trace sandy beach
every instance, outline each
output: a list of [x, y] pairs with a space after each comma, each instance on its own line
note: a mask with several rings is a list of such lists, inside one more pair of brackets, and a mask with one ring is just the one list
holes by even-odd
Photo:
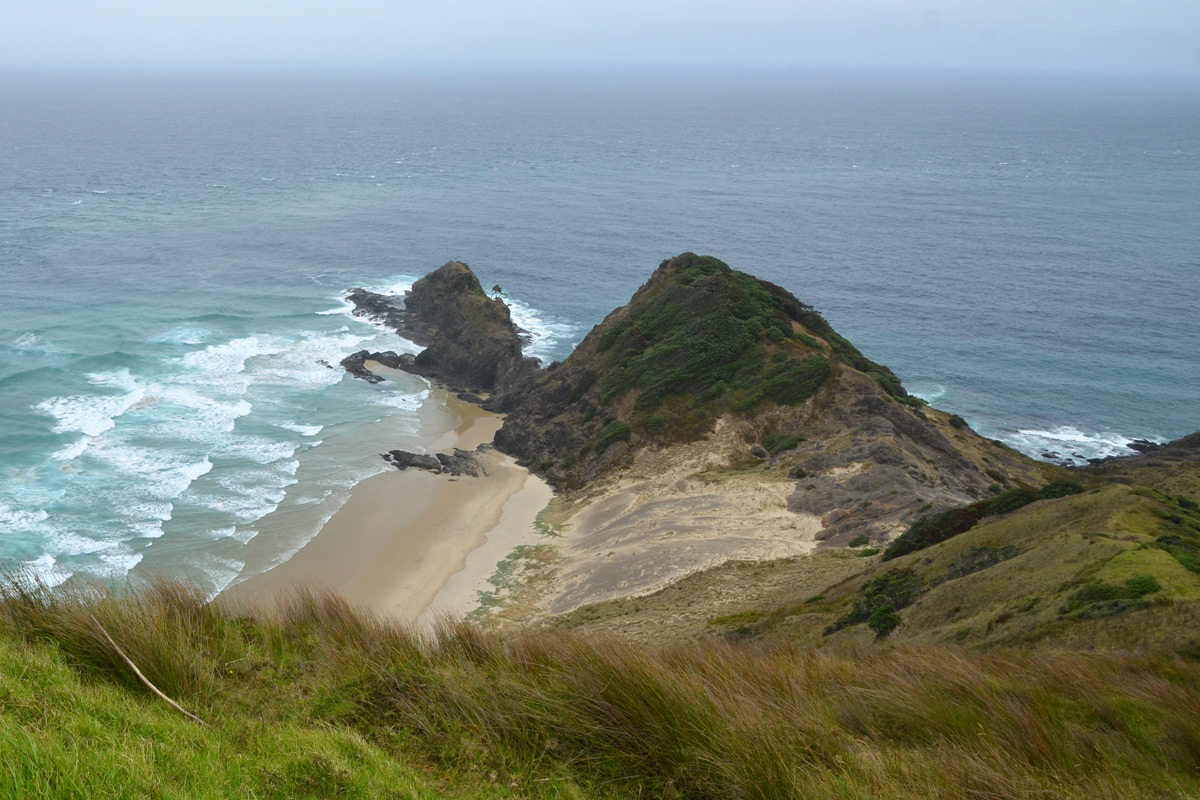
[[[410, 469], [383, 472], [357, 484], [345, 504], [324, 524], [319, 533], [290, 559], [227, 590], [222, 597], [236, 601], [262, 602], [296, 586], [337, 592], [357, 606], [407, 622], [428, 622], [440, 614], [460, 616], [473, 609], [496, 566], [513, 548], [534, 538], [534, 520], [552, 497], [551, 488], [503, 454], [487, 448], [480, 456], [487, 476], [458, 478]], [[429, 399], [454, 424], [428, 448], [430, 452], [447, 451], [454, 447], [469, 450], [490, 442], [503, 419], [436, 389]]]

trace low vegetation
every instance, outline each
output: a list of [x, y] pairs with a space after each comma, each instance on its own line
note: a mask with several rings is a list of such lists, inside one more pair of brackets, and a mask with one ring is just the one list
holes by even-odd
[[[877, 548], [870, 537], [855, 536], [846, 547], [824, 546], [811, 555], [756, 564], [731, 564], [713, 568], [633, 603], [613, 601], [575, 610], [562, 621], [563, 626], [578, 631], [613, 630], [654, 643], [670, 638], [727, 637], [764, 643], [788, 642], [814, 646], [867, 646], [882, 642], [961, 645], [973, 648], [1017, 647], [1044, 650], [1065, 648], [1161, 652], [1200, 658], [1200, 505], [1200, 463], [1123, 472], [1111, 483], [1103, 472], [1085, 471], [1053, 481], [1040, 490], [1003, 491], [970, 507], [975, 512], [998, 511], [970, 518], [961, 530], [886, 561], [866, 555]], [[698, 605], [707, 605], [707, 626], [694, 626], [687, 618]], [[934, 514], [934, 520], [954, 519], [954, 514]], [[740, 619], [737, 625], [717, 623], [723, 619]]]
[[[271, 612], [235, 612], [206, 604], [186, 588], [160, 583], [133, 594], [96, 590], [57, 593], [18, 581], [0, 602], [0, 763], [6, 785], [18, 796], [537, 798], [779, 798], [1182, 797], [1200, 794], [1200, 664], [1174, 657], [1109, 654], [1032, 656], [1003, 650], [981, 655], [950, 647], [879, 646], [821, 649], [722, 642], [657, 649], [608, 637], [540, 631], [501, 636], [467, 624], [445, 623], [429, 636], [357, 613], [336, 598], [296, 593]], [[114, 651], [108, 636], [161, 688], [206, 722], [191, 722], [151, 694]], [[913, 591], [909, 578], [892, 576], [876, 593], [894, 603]], [[871, 614], [871, 626], [886, 637], [891, 614], [881, 605]]]
[[897, 538], [885, 550], [881, 560], [887, 561], [926, 548], [969, 530], [986, 517], [1009, 513], [1040, 499], [1052, 499], [1081, 493], [1085, 488], [1077, 482], [1066, 480], [1057, 480], [1037, 490], [1022, 486], [1011, 488], [993, 498], [961, 507], [951, 509], [923, 517]]
[[[630, 300], [629, 313], [603, 330], [595, 346], [604, 366], [583, 371], [567, 398], [567, 403], [577, 402], [600, 380], [600, 406], [613, 406], [627, 393], [636, 392], [635, 410], [641, 415], [653, 414], [682, 441], [704, 432], [716, 416], [733, 411], [748, 412], [766, 401], [798, 406], [817, 393], [834, 372], [833, 358], [870, 374], [890, 394], [906, 402], [908, 395], [893, 372], [869, 360], [834, 330], [819, 313], [781, 288], [732, 269], [716, 258], [685, 253], [672, 260], [663, 280], [646, 285]], [[690, 418], [699, 412], [703, 418], [700, 424]]]

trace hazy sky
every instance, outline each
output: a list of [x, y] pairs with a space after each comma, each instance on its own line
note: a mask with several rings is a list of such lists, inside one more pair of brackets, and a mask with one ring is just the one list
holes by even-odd
[[195, 65], [240, 66], [252, 61], [274, 66], [343, 64], [349, 66], [476, 61], [573, 62], [759, 63], [843, 66], [973, 67], [1191, 72], [1200, 78], [1200, 0], [708, 0], [229, 0], [6, 0], [0, 19], [0, 66]]

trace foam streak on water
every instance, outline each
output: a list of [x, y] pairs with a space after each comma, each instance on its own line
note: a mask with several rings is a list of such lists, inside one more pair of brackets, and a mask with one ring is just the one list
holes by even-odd
[[[29, 405], [30, 418], [48, 449], [26, 452], [27, 465], [0, 481], [0, 536], [11, 560], [55, 586], [75, 572], [119, 580], [140, 564], [151, 571], [179, 569], [177, 558], [155, 559], [158, 541], [170, 552], [191, 540], [190, 576], [214, 593], [237, 576], [243, 563], [238, 551], [256, 536], [255, 523], [288, 502], [289, 490], [299, 484], [300, 461], [325, 443], [331, 428], [343, 436], [353, 432], [356, 418], [364, 424], [392, 414], [413, 415], [427, 393], [419, 386], [408, 388], [389, 383], [374, 388], [349, 379], [336, 362], [363, 345], [405, 346], [402, 340], [359, 321], [330, 326], [328, 317], [312, 313], [308, 327], [280, 325], [238, 336], [235, 331], [247, 325], [180, 325], [148, 339], [147, 351], [133, 359], [114, 353], [110, 358], [134, 362], [130, 365], [84, 373], [73, 392], [46, 397]], [[328, 494], [346, 488], [379, 466], [364, 452], [359, 466], [327, 471], [314, 489]], [[356, 405], [350, 414], [343, 413], [346, 400]]]

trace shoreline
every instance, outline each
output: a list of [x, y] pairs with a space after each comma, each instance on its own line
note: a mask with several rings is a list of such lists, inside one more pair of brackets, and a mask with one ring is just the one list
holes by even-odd
[[[337, 592], [354, 606], [407, 623], [427, 623], [442, 615], [461, 617], [472, 610], [498, 563], [514, 548], [532, 538], [535, 518], [553, 495], [549, 486], [497, 450], [487, 448], [478, 454], [486, 476], [458, 478], [416, 470], [389, 470], [367, 478], [352, 487], [349, 499], [326, 521], [317, 534], [286, 561], [231, 586], [219, 595], [220, 601], [271, 603], [294, 588]], [[469, 451], [490, 443], [503, 418], [462, 401], [442, 389], [432, 388], [427, 403], [433, 403], [433, 413], [445, 413], [450, 424], [427, 448], [428, 452], [441, 452], [456, 447]]]

